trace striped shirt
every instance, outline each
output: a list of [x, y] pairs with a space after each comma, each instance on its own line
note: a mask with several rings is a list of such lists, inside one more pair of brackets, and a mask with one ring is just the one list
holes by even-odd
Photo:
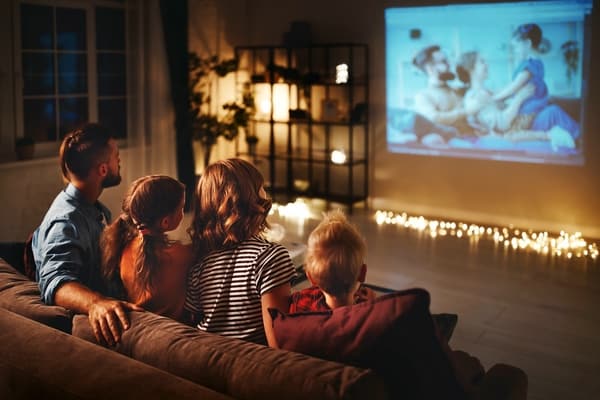
[[261, 296], [279, 286], [289, 283], [295, 272], [289, 253], [286, 248], [279, 244], [269, 242], [262, 238], [255, 236], [242, 242], [235, 247], [211, 252], [192, 268], [189, 277], [185, 308], [195, 315], [200, 315], [198, 326], [200, 330], [263, 344], [267, 344], [262, 317]]

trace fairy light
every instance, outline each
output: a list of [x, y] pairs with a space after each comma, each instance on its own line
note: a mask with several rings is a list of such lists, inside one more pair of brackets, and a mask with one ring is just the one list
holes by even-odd
[[271, 209], [269, 213], [271, 215], [276, 213], [280, 216], [285, 218], [285, 217], [297, 219], [301, 221], [307, 219], [311, 217], [311, 213], [308, 205], [301, 199], [297, 199], [295, 202], [282, 205], [277, 203], [273, 203]]
[[461, 238], [465, 237], [472, 241], [477, 241], [481, 239], [488, 239], [499, 245], [516, 250], [531, 250], [544, 255], [550, 255], [569, 258], [590, 258], [595, 261], [599, 255], [598, 245], [593, 242], [587, 242], [582, 236], [581, 232], [569, 233], [562, 230], [556, 237], [545, 231], [538, 232], [510, 227], [494, 227], [462, 222], [445, 221], [426, 218], [422, 216], [412, 216], [405, 213], [396, 213], [389, 211], [378, 210], [375, 214], [375, 220], [378, 225], [396, 225], [421, 232], [433, 238], [449, 235]]

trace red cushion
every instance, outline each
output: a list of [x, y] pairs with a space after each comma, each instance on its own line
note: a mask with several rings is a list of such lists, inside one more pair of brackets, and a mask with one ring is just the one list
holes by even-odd
[[422, 289], [411, 289], [378, 297], [377, 299], [324, 312], [316, 312], [285, 315], [276, 310], [270, 310], [273, 321], [275, 334], [280, 348], [338, 362], [375, 370], [386, 382], [391, 398], [428, 398], [443, 399], [466, 398], [454, 374], [451, 364], [438, 340], [429, 309], [430, 299], [428, 292]]

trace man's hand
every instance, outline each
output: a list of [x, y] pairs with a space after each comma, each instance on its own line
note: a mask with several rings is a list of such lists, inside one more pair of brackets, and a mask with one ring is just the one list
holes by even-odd
[[120, 341], [121, 337], [123, 331], [129, 329], [129, 320], [125, 311], [144, 311], [141, 307], [131, 303], [107, 298], [100, 298], [91, 304], [88, 311], [88, 315], [89, 321], [97, 341], [102, 344], [106, 344], [113, 346]]

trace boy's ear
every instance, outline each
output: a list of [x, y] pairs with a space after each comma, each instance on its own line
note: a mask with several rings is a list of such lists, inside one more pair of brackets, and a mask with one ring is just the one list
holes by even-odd
[[361, 267], [359, 274], [358, 279], [359, 282], [364, 283], [366, 279], [367, 267], [366, 263], [365, 265], [364, 263]]

